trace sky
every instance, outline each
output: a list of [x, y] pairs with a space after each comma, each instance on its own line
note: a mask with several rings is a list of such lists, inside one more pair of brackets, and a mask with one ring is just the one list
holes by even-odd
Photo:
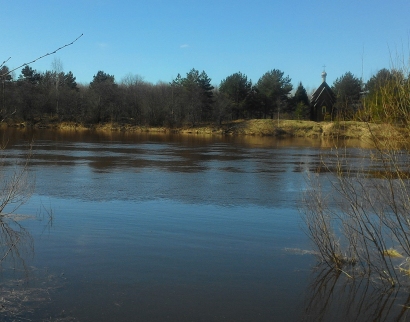
[[[410, 0], [328, 0], [324, 1], [314, 0], [261, 0], [245, 1], [209, 0], [205, 1], [183, 0], [135, 0], [131, 1], [85, 0], [12, 0], [0, 0], [1, 5], [0, 34], [1, 51], [0, 62], [10, 58], [5, 64], [11, 69], [19, 66], [69, 43], [83, 34], [75, 43], [51, 55], [34, 62], [31, 67], [42, 72], [52, 69], [53, 61], [60, 62], [64, 72], [72, 71], [78, 83], [88, 84], [99, 70], [114, 76], [118, 83], [125, 77], [137, 75], [147, 82], [170, 82], [180, 74], [184, 76], [193, 68], [207, 73], [213, 85], [219, 85], [222, 80], [237, 72], [243, 73], [255, 84], [264, 73], [277, 68], [290, 77], [295, 88], [300, 81], [310, 92], [321, 84], [321, 74], [325, 66], [329, 85], [349, 71], [366, 81], [380, 69], [395, 66], [401, 58], [408, 61], [410, 44]], [[14, 73], [16, 77], [20, 74], [21, 68]]]

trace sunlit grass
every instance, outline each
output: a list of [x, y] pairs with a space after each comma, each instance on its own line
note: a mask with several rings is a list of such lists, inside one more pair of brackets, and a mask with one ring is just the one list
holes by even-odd
[[402, 255], [396, 250], [392, 248], [391, 248], [389, 249], [388, 249], [384, 251], [383, 250], [383, 255], [386, 256], [393, 258], [401, 258], [404, 256]]

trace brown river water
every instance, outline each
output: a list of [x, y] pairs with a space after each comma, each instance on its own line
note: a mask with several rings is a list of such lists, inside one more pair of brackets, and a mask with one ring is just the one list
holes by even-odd
[[20, 239], [18, 250], [3, 260], [0, 280], [2, 288], [0, 318], [5, 321], [354, 321], [403, 319], [406, 313], [403, 307], [408, 301], [402, 290], [380, 293], [364, 282], [351, 282], [320, 267], [316, 269], [316, 259], [310, 252], [313, 248], [303, 229], [300, 211], [303, 190], [307, 189], [306, 175], [315, 171], [321, 155], [332, 147], [332, 143], [324, 143], [319, 140], [250, 137], [149, 134], [34, 131], [9, 130], [2, 134], [8, 146], [3, 152], [5, 173], [12, 171], [15, 164], [24, 160], [31, 140], [33, 145], [29, 171], [35, 183], [34, 192], [29, 201], [18, 209], [17, 213], [35, 216], [18, 222], [27, 234]]

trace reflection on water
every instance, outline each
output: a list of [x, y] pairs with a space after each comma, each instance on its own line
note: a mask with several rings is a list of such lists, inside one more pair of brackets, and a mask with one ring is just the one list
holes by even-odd
[[387, 288], [379, 288], [370, 280], [366, 278], [362, 279], [358, 278], [354, 279], [349, 278], [341, 272], [329, 269], [328, 265], [323, 265], [314, 272], [316, 276], [308, 289], [305, 309], [303, 321], [405, 321], [409, 318], [410, 296], [407, 291], [397, 287]]
[[[35, 193], [29, 203], [21, 207], [21, 213], [34, 214], [43, 204], [54, 210], [53, 226], [46, 230], [36, 221], [24, 221], [24, 226], [32, 235], [35, 245], [35, 254], [29, 265], [48, 272], [42, 278], [44, 283], [49, 275], [65, 280], [50, 292], [50, 301], [34, 313], [28, 312], [26, 318], [41, 320], [46, 317], [71, 318], [82, 321], [198, 321], [266, 321], [325, 320], [333, 317], [334, 307], [343, 302], [361, 317], [373, 317], [374, 311], [361, 309], [365, 304], [361, 286], [357, 291], [351, 284], [341, 285], [342, 277], [322, 272], [309, 289], [310, 267], [316, 262], [311, 255], [299, 256], [285, 252], [285, 248], [308, 249], [309, 241], [302, 231], [299, 210], [300, 191], [305, 189], [304, 173], [315, 170], [320, 162], [319, 152], [333, 146], [334, 142], [294, 139], [284, 140], [256, 137], [225, 137], [120, 133], [100, 134], [87, 132], [11, 131], [9, 147], [5, 152], [6, 163], [11, 165], [24, 157], [27, 144], [34, 136], [35, 142], [30, 170], [36, 177]], [[24, 289], [36, 289], [39, 281], [31, 278]], [[358, 293], [352, 301], [346, 299], [353, 293]], [[304, 296], [309, 297], [303, 310]], [[394, 307], [390, 302], [385, 308]], [[51, 286], [57, 285], [52, 278]]]
[[43, 221], [46, 217], [40, 213], [35, 216], [30, 216], [20, 215], [16, 213], [1, 214], [0, 219], [0, 267], [1, 271], [0, 286], [0, 313], [1, 321], [24, 321], [32, 317], [34, 312], [44, 309], [47, 305], [51, 303], [51, 292], [61, 284], [61, 280], [57, 277], [49, 273], [45, 269], [40, 270], [32, 266], [31, 262], [35, 254], [33, 238], [29, 228], [29, 222], [34, 220], [38, 222], [45, 223], [44, 229], [49, 228], [52, 221], [52, 217], [51, 213], [46, 213], [49, 220]]
[[17, 215], [5, 215], [0, 218], [0, 264], [2, 270], [12, 270], [18, 268], [23, 269], [24, 273], [28, 271], [28, 267], [25, 259], [33, 253], [33, 239], [29, 231], [25, 228], [23, 220], [27, 220], [28, 218]]
[[[89, 200], [103, 200], [118, 199], [127, 200], [160, 198], [177, 199], [186, 202], [200, 202], [225, 205], [230, 204], [239, 204], [278, 205], [277, 199], [281, 200], [283, 207], [289, 193], [297, 193], [303, 184], [293, 174], [313, 165], [317, 162], [316, 150], [306, 146], [306, 142], [298, 140], [288, 141], [287, 145], [281, 141], [264, 138], [250, 138], [248, 142], [241, 138], [142, 135], [126, 136], [120, 133], [118, 138], [110, 137], [110, 141], [106, 141], [98, 136], [92, 142], [79, 142], [63, 136], [53, 141], [44, 132], [34, 134], [37, 138], [32, 163], [36, 167], [37, 183], [37, 193], [42, 194]], [[10, 155], [10, 162], [13, 162], [14, 155]], [[272, 198], [273, 193], [278, 197]]]

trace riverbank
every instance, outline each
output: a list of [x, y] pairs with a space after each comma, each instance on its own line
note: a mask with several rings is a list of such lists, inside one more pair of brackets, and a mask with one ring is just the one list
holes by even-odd
[[7, 126], [22, 127], [47, 128], [51, 129], [80, 131], [84, 130], [107, 131], [142, 132], [156, 132], [182, 134], [235, 135], [269, 136], [280, 137], [332, 138], [341, 138], [364, 139], [371, 137], [373, 135], [377, 137], [383, 137], [392, 136], [400, 132], [400, 130], [384, 124], [377, 124], [353, 121], [335, 122], [320, 122], [296, 120], [251, 119], [253, 120], [241, 120], [225, 123], [218, 125], [212, 124], [193, 126], [188, 126], [177, 128], [138, 126], [129, 124], [111, 123], [92, 125], [87, 125], [75, 123], [39, 123], [32, 125], [24, 123], [14, 124], [10, 124]]

